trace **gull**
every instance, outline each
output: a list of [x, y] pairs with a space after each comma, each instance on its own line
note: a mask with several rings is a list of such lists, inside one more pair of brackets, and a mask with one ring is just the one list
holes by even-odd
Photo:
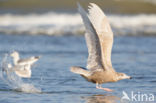
[[82, 18], [86, 30], [85, 37], [88, 49], [88, 57], [87, 64], [86, 68], [78, 66], [73, 66], [70, 68], [71, 72], [78, 74], [79, 74], [83, 77], [88, 81], [91, 82], [96, 83], [96, 87], [97, 89], [101, 89], [110, 92], [114, 90], [107, 88], [103, 88], [101, 85], [104, 83], [112, 82], [116, 82], [123, 79], [131, 79], [131, 76], [129, 76], [124, 73], [122, 73], [116, 72], [112, 65], [111, 60], [111, 54], [113, 42], [113, 33], [110, 26], [109, 22], [103, 11], [101, 10], [99, 6], [98, 6], [94, 3], [90, 3], [88, 11], [89, 11], [88, 15], [85, 10], [82, 8], [80, 4], [78, 4], [78, 10]]
[[19, 53], [17, 51], [13, 51], [15, 52], [11, 53], [11, 55], [13, 58], [14, 65], [27, 65], [27, 64], [31, 65], [37, 61], [39, 61], [37, 60], [41, 57], [39, 56], [34, 56], [29, 58], [21, 59], [20, 58]]
[[8, 70], [6, 71], [8, 75], [8, 71], [12, 71], [10, 72], [14, 71], [16, 75], [18, 75], [20, 77], [26, 78], [30, 78], [31, 76], [31, 65], [25, 64], [27, 65], [17, 65], [13, 66], [10, 64], [8, 64]]

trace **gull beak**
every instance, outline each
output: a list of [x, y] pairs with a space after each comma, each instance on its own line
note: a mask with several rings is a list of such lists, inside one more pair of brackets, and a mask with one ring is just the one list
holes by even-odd
[[130, 75], [129, 79], [133, 79], [132, 78]]
[[132, 79], [132, 77], [127, 75], [125, 75], [124, 78], [127, 79]]

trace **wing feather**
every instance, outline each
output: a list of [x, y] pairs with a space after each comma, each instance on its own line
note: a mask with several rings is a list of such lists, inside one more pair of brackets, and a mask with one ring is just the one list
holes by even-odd
[[99, 41], [98, 37], [95, 30], [90, 21], [88, 17], [86, 12], [85, 11], [80, 5], [79, 3], [78, 6], [78, 10], [83, 20], [86, 30], [85, 37], [88, 49], [89, 56], [88, 54], [87, 68], [91, 70], [97, 69], [101, 69], [102, 67], [101, 68], [102, 64], [101, 59], [101, 54], [100, 56], [101, 53]]
[[110, 26], [109, 21], [108, 22], [107, 18], [104, 13], [96, 4], [92, 3], [91, 2], [88, 10], [89, 12], [89, 18], [92, 24], [95, 29], [99, 39], [101, 48], [101, 53], [102, 59], [101, 57], [103, 65], [105, 68], [106, 69], [110, 67], [112, 67], [111, 58], [111, 54], [113, 42], [113, 33]]
[[18, 64], [21, 65], [33, 64], [34, 62], [35, 64], [36, 60], [37, 62], [40, 57], [38, 56], [36, 57], [32, 57], [18, 60]]

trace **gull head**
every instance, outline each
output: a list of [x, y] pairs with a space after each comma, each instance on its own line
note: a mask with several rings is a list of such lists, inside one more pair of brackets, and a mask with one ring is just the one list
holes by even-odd
[[9, 55], [12, 57], [19, 57], [19, 53], [15, 51]]
[[132, 77], [127, 75], [128, 74], [122, 73], [117, 73], [117, 80], [130, 79], [132, 79]]

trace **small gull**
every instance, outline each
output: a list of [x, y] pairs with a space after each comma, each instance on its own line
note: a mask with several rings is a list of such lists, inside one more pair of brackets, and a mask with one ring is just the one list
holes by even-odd
[[106, 91], [112, 91], [111, 89], [102, 87], [101, 84], [111, 82], [116, 82], [123, 79], [131, 79], [131, 77], [123, 73], [116, 72], [112, 65], [111, 60], [111, 54], [113, 42], [113, 33], [111, 29], [110, 25], [107, 18], [104, 13], [96, 4], [92, 3], [90, 3], [89, 10], [88, 8], [89, 13], [88, 15], [79, 3], [78, 6], [78, 10], [81, 16], [85, 26], [86, 31], [85, 36], [86, 41], [88, 49], [88, 53], [89, 53], [88, 57], [87, 66], [86, 68], [76, 66], [72, 66], [70, 70], [75, 73], [79, 74], [83, 77], [88, 81], [91, 82], [96, 83], [96, 88], [98, 89], [102, 89]]
[[28, 58], [24, 59], [20, 59], [19, 54], [17, 51], [13, 51], [15, 52], [11, 53], [11, 55], [13, 58], [14, 66], [12, 67], [13, 66], [9, 64], [8, 67], [13, 68], [12, 70], [14, 70], [17, 75], [21, 77], [28, 78], [32, 77], [31, 76], [31, 66], [37, 61], [39, 60], [37, 59], [41, 58], [39, 56], [35, 56]]

